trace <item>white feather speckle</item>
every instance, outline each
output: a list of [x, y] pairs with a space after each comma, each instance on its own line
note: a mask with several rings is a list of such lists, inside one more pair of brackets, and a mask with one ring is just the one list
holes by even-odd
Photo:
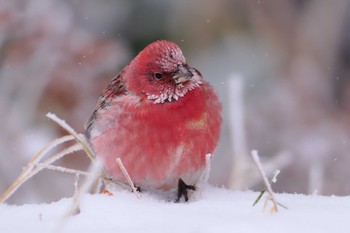
[[199, 75], [195, 70], [192, 70], [193, 76], [189, 81], [183, 83], [177, 84], [174, 89], [174, 86], [169, 86], [164, 89], [158, 94], [147, 94], [147, 98], [152, 101], [156, 104], [160, 104], [165, 102], [169, 102], [178, 101], [180, 98], [185, 96], [188, 92], [193, 90], [198, 87], [203, 83], [200, 76]]

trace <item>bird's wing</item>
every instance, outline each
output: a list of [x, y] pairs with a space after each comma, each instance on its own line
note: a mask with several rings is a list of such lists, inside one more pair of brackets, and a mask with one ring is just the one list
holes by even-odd
[[123, 74], [122, 72], [112, 79], [109, 85], [105, 88], [103, 92], [100, 96], [94, 111], [88, 120], [85, 124], [86, 133], [89, 138], [89, 133], [92, 127], [94, 122], [98, 117], [98, 115], [107, 110], [108, 110], [113, 99], [126, 95], [127, 91], [122, 75]]

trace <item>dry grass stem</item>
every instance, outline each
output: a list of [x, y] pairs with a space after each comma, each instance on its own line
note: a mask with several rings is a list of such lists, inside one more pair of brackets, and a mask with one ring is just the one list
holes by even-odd
[[[272, 173], [272, 177], [269, 180], [270, 183], [276, 183], [277, 181], [277, 176], [279, 175], [280, 171], [281, 170], [275, 170], [273, 174]], [[265, 186], [260, 193], [259, 196], [258, 196], [253, 204], [254, 207], [260, 200], [263, 195], [266, 191], [267, 190], [266, 186]]]
[[122, 162], [120, 158], [117, 158], [116, 161], [119, 167], [123, 173], [127, 181], [132, 189], [132, 190], [135, 194], [137, 198], [141, 198], [141, 194], [139, 193], [134, 185], [134, 184], [131, 179], [131, 178], [128, 173]]
[[[277, 201], [277, 205], [285, 209], [288, 209], [288, 207], [281, 203]], [[269, 196], [266, 197], [266, 198], [271, 201], [272, 201], [271, 197]]]
[[93, 175], [87, 172], [74, 169], [65, 168], [65, 167], [51, 165], [47, 165], [43, 163], [34, 163], [35, 166], [45, 168], [50, 170], [57, 171], [65, 173], [73, 174], [78, 175], [91, 176]]
[[101, 182], [102, 180], [106, 182], [106, 178], [104, 177], [102, 173], [100, 175], [101, 179], [96, 179], [93, 185], [91, 192], [92, 194], [96, 194], [96, 193], [100, 192], [102, 186], [102, 182]]
[[86, 154], [92, 162], [96, 159], [95, 158], [93, 153], [83, 134], [79, 134], [63, 120], [57, 117], [56, 115], [49, 112], [46, 116], [50, 119], [57, 123], [59, 125], [64, 129], [77, 140], [77, 142], [81, 144]]
[[205, 161], [206, 161], [204, 169], [199, 179], [199, 181], [201, 181], [207, 183], [209, 178], [211, 166], [211, 160], [213, 156], [212, 154], [206, 154], [205, 157], [206, 155]]
[[[79, 175], [84, 175], [88, 177], [88, 180], [91, 180], [91, 177], [105, 179], [103, 180], [109, 181], [105, 177], [104, 172], [101, 168], [100, 164], [96, 161], [92, 151], [83, 134], [79, 134], [63, 120], [59, 119], [55, 114], [49, 113], [46, 116], [55, 122], [68, 132], [70, 135], [65, 136], [54, 140], [45, 146], [37, 153], [33, 157], [26, 166], [11, 186], [1, 195], [0, 200], [0, 204], [4, 202], [24, 183], [32, 177], [39, 172], [44, 169], [48, 169]], [[90, 159], [95, 168], [97, 166], [99, 171], [98, 174], [99, 176], [90, 173], [62, 167], [51, 165], [56, 161], [60, 159], [64, 156], [80, 150], [84, 150], [86, 154]], [[66, 142], [76, 139], [77, 143], [49, 157], [43, 162], [41, 160], [50, 152], [57, 146]]]
[[[0, 200], [0, 204], [6, 201], [21, 185], [38, 172], [44, 168], [35, 168], [33, 164], [38, 162], [50, 151], [55, 147], [68, 141], [74, 140], [74, 136], [68, 135], [63, 137], [56, 139], [49, 143], [44, 147], [37, 153], [35, 154], [20, 174], [7, 190], [1, 195]], [[74, 146], [71, 147], [66, 149], [65, 154], [72, 153], [73, 152], [69, 150], [77, 151], [75, 150], [79, 150], [82, 148], [77, 148]], [[46, 160], [46, 164], [48, 164], [47, 162]], [[61, 155], [63, 156], [66, 154]]]
[[70, 135], [67, 135], [60, 138], [56, 139], [49, 143], [45, 146], [37, 153], [35, 154], [29, 162], [24, 168], [22, 172], [19, 176], [19, 177], [27, 175], [25, 174], [32, 169], [33, 169], [32, 164], [37, 162], [41, 160], [46, 154], [59, 145], [69, 141], [74, 140], [74, 137]]
[[[256, 150], [252, 150], [251, 153], [253, 159], [262, 177], [268, 192], [273, 204], [273, 206], [271, 210], [272, 213], [277, 212], [278, 212], [278, 208], [277, 203], [274, 192], [273, 191], [269, 182], [263, 169], [261, 164], [260, 159]], [[265, 204], [264, 206], [266, 206]]]
[[70, 216], [74, 215], [79, 214], [80, 210], [79, 205], [80, 207], [82, 195], [88, 192], [88, 191], [93, 185], [95, 181], [99, 177], [100, 173], [100, 165], [97, 159], [96, 161], [92, 163], [88, 173], [92, 175], [87, 177], [87, 178], [80, 188], [79, 189], [78, 183], [78, 179], [76, 178], [74, 186], [75, 186], [75, 192], [71, 204], [64, 215], [63, 216], [57, 223], [55, 230], [54, 228], [54, 233], [57, 233], [62, 232], [63, 229], [69, 219]]

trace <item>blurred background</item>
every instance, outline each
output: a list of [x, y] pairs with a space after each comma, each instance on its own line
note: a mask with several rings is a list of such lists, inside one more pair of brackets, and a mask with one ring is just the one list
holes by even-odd
[[[269, 175], [276, 169], [281, 170], [277, 183], [272, 186], [278, 192], [332, 195], [350, 195], [350, 0], [256, 0], [252, 1], [238, 0], [197, 1], [177, 0], [162, 1], [150, 0], [130, 1], [94, 0], [1, 0], [0, 5], [0, 114], [3, 124], [0, 131], [0, 193], [4, 192], [20, 173], [23, 167], [38, 150], [53, 139], [66, 134], [60, 127], [45, 117], [47, 112], [55, 113], [79, 132], [83, 132], [83, 125], [92, 112], [101, 91], [116, 74], [141, 50], [148, 44], [158, 39], [172, 40], [181, 47], [189, 64], [197, 68], [216, 89], [224, 105], [224, 122], [220, 142], [212, 163], [210, 182], [215, 185], [240, 190], [250, 189], [260, 190], [262, 185], [249, 153], [253, 149], [257, 150]], [[10, 199], [8, 203], [25, 203], [54, 201], [73, 194], [74, 175], [45, 170], [30, 180]], [[76, 169], [86, 170], [90, 161], [81, 153], [76, 153], [55, 164]]]

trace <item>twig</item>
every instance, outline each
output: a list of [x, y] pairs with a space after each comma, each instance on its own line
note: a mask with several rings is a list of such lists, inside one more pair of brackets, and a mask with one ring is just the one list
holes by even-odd
[[101, 179], [100, 179], [96, 179], [92, 188], [91, 193], [94, 194], [98, 193], [101, 189], [102, 184], [101, 180], [102, 178], [102, 180], [106, 182], [106, 181], [110, 182], [110, 180], [105, 177], [104, 177], [102, 173], [100, 173], [100, 175]]
[[101, 167], [97, 159], [92, 164], [89, 170], [89, 174], [92, 174], [92, 176], [88, 176], [86, 180], [80, 188], [77, 188], [78, 186], [77, 182], [75, 185], [75, 192], [71, 204], [66, 212], [57, 224], [55, 229], [54, 230], [55, 233], [57, 233], [62, 232], [62, 231], [68, 220], [70, 216], [79, 213], [79, 208], [82, 196], [84, 194], [90, 189], [94, 182], [98, 177], [100, 173], [100, 167]]
[[135, 194], [137, 198], [141, 198], [141, 194], [139, 193], [134, 185], [134, 184], [131, 179], [131, 178], [128, 173], [122, 162], [120, 158], [117, 158], [116, 161], [121, 170], [130, 186], [132, 189], [132, 190]]
[[254, 202], [253, 205], [254, 206], [258, 203], [261, 198], [266, 191], [266, 186], [265, 186], [260, 193]]
[[[280, 170], [275, 170], [271, 177], [270, 177], [269, 181], [270, 185], [272, 183], [276, 183], [278, 174], [280, 173]], [[259, 201], [263, 195], [266, 191], [267, 189], [265, 185], [264, 187], [257, 198], [256, 199], [254, 203], [253, 204], [254, 207]]]
[[[77, 142], [81, 144], [83, 149], [88, 157], [92, 162], [92, 163], [96, 162], [95, 159], [94, 153], [90, 147], [90, 146], [86, 139], [85, 135], [81, 134], [79, 134], [63, 120], [57, 117], [56, 115], [49, 112], [46, 116], [50, 119], [57, 123], [59, 125], [74, 137], [77, 141]], [[101, 176], [104, 181], [108, 180], [104, 170], [101, 165], [100, 170]], [[96, 192], [98, 188], [99, 184], [97, 182], [94, 188], [94, 192]]]
[[[278, 182], [277, 181], [277, 177], [280, 172], [280, 170], [275, 170], [273, 174], [272, 175], [269, 180], [270, 184]], [[257, 204], [266, 191], [267, 190], [266, 185], [261, 191], [259, 195], [256, 199], [253, 205], [254, 207]], [[267, 197], [266, 198], [264, 204], [264, 209], [265, 209], [267, 202], [267, 200], [273, 201], [272, 200], [270, 196], [269, 196]], [[286, 209], [288, 209], [288, 207], [277, 201], [277, 205], [278, 205], [283, 208]]]
[[[288, 207], [281, 203], [277, 201], [278, 206], [279, 206], [285, 209], [288, 209]], [[270, 196], [269, 196], [266, 198], [269, 199], [271, 202], [272, 200]]]
[[[80, 175], [76, 174], [74, 184], [74, 194], [72, 200], [73, 198], [73, 203], [78, 202], [80, 201], [78, 200], [80, 191], [79, 190], [79, 176]], [[71, 210], [69, 215], [76, 215], [80, 213], [79, 203], [78, 206], [74, 209]]]
[[95, 158], [91, 149], [86, 141], [85, 136], [81, 134], [79, 134], [63, 120], [57, 117], [56, 115], [49, 112], [46, 116], [50, 119], [57, 123], [59, 125], [75, 138], [78, 142], [82, 145], [83, 149], [89, 158], [92, 162], [96, 159]]
[[[38, 153], [36, 153], [17, 178], [5, 192], [0, 197], [0, 204], [4, 202], [24, 183], [36, 174], [45, 168], [56, 170], [69, 173], [78, 174], [82, 174], [91, 177], [91, 174], [80, 171], [65, 168], [56, 166], [52, 166], [51, 164], [60, 159], [66, 155], [83, 149], [88, 157], [89, 157], [93, 164], [98, 164], [89, 145], [86, 140], [85, 135], [79, 134], [63, 120], [59, 118], [54, 114], [48, 112], [47, 117], [54, 121], [69, 133], [72, 134], [54, 140], [41, 149]], [[43, 157], [55, 147], [68, 141], [74, 140], [74, 138], [77, 142], [77, 144], [73, 145], [50, 157], [45, 161], [40, 163]], [[103, 169], [100, 166], [101, 179], [107, 180]]]
[[211, 167], [211, 159], [213, 156], [212, 154], [208, 153], [207, 155], [206, 153], [205, 162], [206, 160], [205, 166], [201, 175], [199, 179], [199, 181], [201, 181], [207, 183], [209, 178]]
[[[0, 199], [0, 203], [2, 203], [6, 201], [20, 186], [30, 178], [33, 176], [42, 169], [36, 168], [36, 170], [33, 166], [33, 163], [37, 163], [36, 162], [41, 160], [47, 153], [55, 147], [61, 144], [74, 139], [75, 138], [69, 135], [68, 135], [55, 140], [49, 143], [36, 154], [33, 157], [20, 174], [7, 190], [1, 195]], [[81, 149], [75, 145], [66, 149], [62, 155], [60, 157], [64, 156], [64, 155]]]
[[94, 175], [87, 172], [82, 171], [74, 169], [71, 169], [59, 166], [50, 165], [42, 163], [34, 163], [35, 166], [44, 168], [55, 171], [59, 171], [65, 173], [73, 174], [78, 175], [91, 176]]
[[49, 143], [45, 146], [37, 153], [35, 154], [29, 162], [24, 168], [22, 172], [18, 177], [25, 176], [27, 172], [33, 168], [32, 164], [36, 162], [41, 160], [44, 156], [54, 148], [59, 145], [69, 141], [74, 140], [74, 137], [70, 135], [67, 135], [60, 138], [56, 139]]
[[[37, 163], [36, 166], [41, 166], [47, 169], [58, 171], [65, 173], [73, 174], [78, 175], [83, 175], [89, 177], [91, 177], [95, 175], [88, 172], [87, 172], [74, 169], [71, 169], [59, 166], [50, 165], [46, 165], [42, 163]], [[97, 193], [100, 188], [101, 179], [102, 180], [104, 180], [110, 182], [110, 179], [106, 178], [101, 174], [100, 175], [96, 180], [94, 185], [93, 186], [92, 192], [93, 194]]]
[[261, 165], [260, 159], [256, 150], [252, 150], [251, 153], [253, 159], [262, 177], [268, 192], [269, 192], [270, 197], [272, 200], [273, 205], [272, 212], [278, 212], [277, 202], [273, 191], [264, 171]]

